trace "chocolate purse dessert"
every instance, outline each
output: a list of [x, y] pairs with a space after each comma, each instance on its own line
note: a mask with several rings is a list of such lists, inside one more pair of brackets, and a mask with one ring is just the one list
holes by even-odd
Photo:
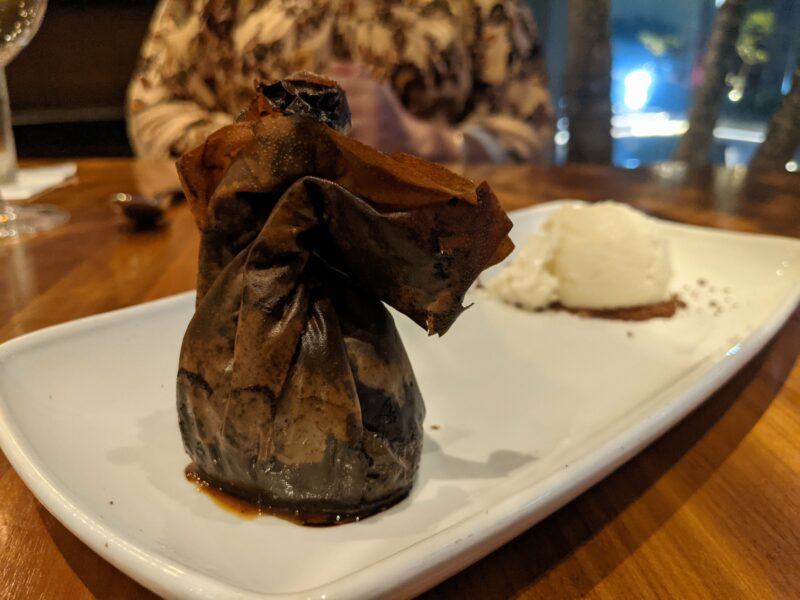
[[425, 411], [421, 392], [385, 301], [432, 334], [444, 334], [462, 311], [464, 294], [481, 271], [503, 259], [513, 247], [507, 236], [511, 224], [486, 183], [479, 186], [436, 165], [405, 154], [385, 155], [346, 136], [350, 114], [343, 91], [332, 81], [303, 72], [284, 80], [258, 85], [257, 96], [238, 122], [211, 135], [206, 142], [180, 159], [177, 170], [201, 234], [196, 310], [183, 339], [177, 385], [177, 403], [181, 434], [198, 476], [213, 486], [274, 512], [296, 515], [305, 523], [332, 523], [366, 516], [393, 504], [409, 494], [420, 459]]

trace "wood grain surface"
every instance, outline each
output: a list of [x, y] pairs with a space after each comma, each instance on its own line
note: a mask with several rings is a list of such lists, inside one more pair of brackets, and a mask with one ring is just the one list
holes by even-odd
[[[558, 512], [480, 561], [423, 595], [431, 599], [482, 598], [800, 598], [800, 314], [798, 310], [766, 349], [706, 403], [632, 461]], [[24, 241], [0, 243], [0, 342], [46, 326], [188, 290], [194, 287], [198, 236], [185, 204], [169, 210], [167, 225], [156, 231], [134, 233], [108, 203], [109, 195], [116, 192], [154, 193], [177, 186], [172, 164], [123, 160], [79, 161], [78, 181], [47, 194], [41, 201], [63, 205], [74, 214], [68, 226]], [[631, 203], [661, 218], [735, 230], [800, 236], [800, 175], [784, 173], [749, 175], [743, 170], [713, 169], [689, 170], [670, 164], [632, 171], [592, 166], [538, 168], [523, 166], [469, 168], [464, 172], [475, 180], [488, 179], [507, 209], [560, 198], [615, 199]], [[154, 596], [93, 553], [41, 507], [0, 453], [0, 599], [110, 599], [149, 598]]]

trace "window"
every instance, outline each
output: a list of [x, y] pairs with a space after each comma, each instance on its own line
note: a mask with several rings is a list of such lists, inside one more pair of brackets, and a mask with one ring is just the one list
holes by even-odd
[[[632, 167], [648, 163], [670, 160], [679, 138], [688, 126], [687, 117], [694, 89], [702, 77], [702, 61], [720, 0], [663, 0], [659, 2], [641, 2], [637, 0], [611, 0], [612, 87], [614, 156], [615, 164]], [[795, 0], [750, 0], [746, 6], [733, 62], [726, 77], [726, 92], [716, 129], [712, 157], [714, 163], [730, 165], [747, 163], [758, 144], [762, 141], [770, 117], [791, 85], [791, 77], [800, 55], [800, 3]], [[539, 25], [546, 53], [554, 100], [559, 98], [566, 46], [567, 3], [560, 0], [530, 0]], [[561, 136], [556, 139], [559, 149], [556, 160], [563, 160], [566, 124], [562, 118], [559, 122]]]

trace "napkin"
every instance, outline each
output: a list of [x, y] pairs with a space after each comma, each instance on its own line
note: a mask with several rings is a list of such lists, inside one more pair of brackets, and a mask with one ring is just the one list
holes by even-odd
[[0, 184], [0, 199], [10, 201], [26, 200], [49, 189], [60, 185], [77, 173], [77, 163], [68, 162], [40, 167], [22, 168], [18, 170], [16, 181], [5, 184]]

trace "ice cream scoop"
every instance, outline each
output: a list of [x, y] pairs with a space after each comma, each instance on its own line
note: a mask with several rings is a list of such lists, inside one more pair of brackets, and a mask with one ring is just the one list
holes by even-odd
[[486, 285], [489, 293], [507, 302], [532, 310], [541, 309], [555, 302], [572, 309], [607, 310], [651, 305], [667, 301], [670, 297], [669, 288], [671, 273], [667, 240], [658, 223], [643, 213], [626, 205], [611, 201], [592, 204], [570, 204], [558, 210], [520, 250], [509, 265]]

